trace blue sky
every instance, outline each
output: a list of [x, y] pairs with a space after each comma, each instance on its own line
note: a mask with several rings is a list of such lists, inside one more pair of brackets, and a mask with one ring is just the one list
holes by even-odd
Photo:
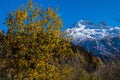
[[[40, 4], [42, 4], [43, 9], [44, 8], [48, 6], [53, 7], [51, 8], [55, 8], [57, 5], [59, 8], [59, 14], [61, 17], [63, 21], [65, 29], [66, 28], [67, 28], [71, 26], [73, 24], [81, 19], [85, 20], [89, 20], [97, 24], [98, 23], [101, 21], [105, 21], [108, 25], [115, 26], [120, 26], [120, 23], [117, 21], [120, 21], [120, 0], [32, 0], [39, 5]], [[24, 4], [28, 1], [26, 0], [0, 0], [0, 29], [4, 29], [5, 31], [6, 27], [3, 26], [3, 23], [9, 12], [16, 10], [21, 4]]]

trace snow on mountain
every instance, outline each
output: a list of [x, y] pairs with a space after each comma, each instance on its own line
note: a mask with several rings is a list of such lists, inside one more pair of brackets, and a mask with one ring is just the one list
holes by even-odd
[[120, 27], [115, 27], [107, 26], [107, 25], [104, 21], [99, 23], [100, 24], [94, 24], [93, 22], [80, 20], [81, 21], [79, 21], [72, 26], [72, 28], [70, 28], [66, 29], [67, 34], [70, 36], [72, 36], [73, 40], [73, 44], [83, 46], [89, 51], [93, 52], [96, 55], [98, 55], [102, 56], [100, 55], [109, 56], [113, 56], [113, 54], [115, 54], [120, 53]]

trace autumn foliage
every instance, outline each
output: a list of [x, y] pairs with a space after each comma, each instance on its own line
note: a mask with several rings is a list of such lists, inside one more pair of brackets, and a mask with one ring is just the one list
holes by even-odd
[[[7, 19], [6, 24], [8, 27], [8, 31], [6, 35], [5, 34], [4, 39], [2, 43], [3, 44], [2, 49], [4, 50], [0, 53], [1, 55], [1, 59], [0, 63], [1, 75], [3, 80], [48, 80], [59, 80], [64, 78], [65, 80], [66, 74], [67, 76], [71, 69], [71, 67], [67, 68], [68, 64], [64, 63], [66, 62], [69, 63], [68, 57], [73, 53], [71, 48], [71, 44], [67, 41], [67, 38], [63, 38], [63, 33], [62, 35], [60, 29], [62, 26], [62, 22], [60, 18], [57, 14], [57, 11], [52, 9], [48, 7], [48, 8], [44, 10], [43, 11], [41, 7], [36, 7], [30, 0], [27, 7], [21, 8], [12, 13], [10, 13]], [[69, 70], [65, 72], [64, 73], [65, 70]], [[66, 66], [61, 66], [64, 65]]]

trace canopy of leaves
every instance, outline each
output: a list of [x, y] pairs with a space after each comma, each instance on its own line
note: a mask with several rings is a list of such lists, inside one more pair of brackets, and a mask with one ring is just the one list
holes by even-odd
[[[1, 75], [3, 80], [36, 80], [40, 79], [45, 80], [47, 79], [52, 80], [57, 79], [57, 80], [65, 78], [65, 74], [67, 76], [71, 69], [69, 66], [67, 69], [68, 64], [64, 63], [66, 62], [68, 63], [69, 62], [68, 57], [73, 53], [71, 48], [71, 44], [67, 41], [67, 38], [63, 38], [60, 29], [62, 26], [62, 22], [60, 18], [57, 14], [57, 11], [55, 11], [49, 7], [43, 11], [41, 7], [35, 6], [33, 2], [29, 1], [27, 5], [23, 7], [18, 9], [12, 13], [10, 13], [7, 19], [6, 24], [8, 27], [8, 31], [6, 35], [4, 37], [1, 55], [0, 67], [1, 71]], [[59, 65], [62, 64], [64, 65]], [[64, 77], [63, 75], [64, 73]]]

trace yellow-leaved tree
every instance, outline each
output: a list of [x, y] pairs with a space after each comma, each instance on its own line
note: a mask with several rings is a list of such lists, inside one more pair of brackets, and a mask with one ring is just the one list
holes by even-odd
[[54, 10], [49, 7], [48, 8], [43, 10], [41, 7], [36, 6], [33, 2], [29, 1], [28, 0], [27, 6], [22, 7], [11, 13], [9, 15], [6, 21], [6, 25], [8, 26], [8, 31], [3, 39], [2, 51], [0, 55], [1, 58], [0, 63], [0, 79], [3, 80], [67, 80], [68, 76], [70, 76], [72, 68], [71, 68], [69, 64], [70, 60], [69, 61], [71, 54], [72, 56], [73, 52], [71, 48], [71, 44], [68, 40], [68, 39], [64, 37], [60, 30], [60, 29], [62, 26], [62, 22], [60, 18], [57, 14], [57, 10]]

